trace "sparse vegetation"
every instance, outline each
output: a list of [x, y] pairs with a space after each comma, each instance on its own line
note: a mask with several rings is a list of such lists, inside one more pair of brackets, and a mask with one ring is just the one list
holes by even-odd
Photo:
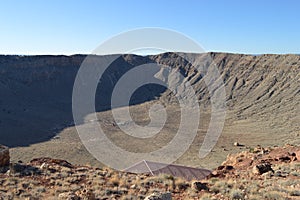
[[242, 191], [239, 189], [234, 189], [230, 191], [230, 195], [231, 199], [239, 200], [243, 200], [244, 199], [244, 195]]
[[268, 200], [281, 200], [286, 199], [284, 196], [284, 194], [280, 192], [276, 191], [266, 191], [263, 195], [264, 198]]
[[118, 175], [115, 175], [109, 179], [109, 184], [110, 184], [115, 187], [118, 187], [120, 182], [120, 177], [119, 179]]
[[184, 190], [185, 190], [190, 187], [190, 183], [189, 183], [185, 180], [181, 178], [176, 178], [175, 182], [177, 189], [181, 191]]
[[[157, 176], [152, 176], [148, 174], [139, 174], [139, 175], [116, 171], [109, 168], [94, 168], [87, 166], [83, 167], [77, 166], [63, 167], [58, 164], [48, 159], [47, 163], [42, 159], [28, 164], [29, 168], [33, 170], [33, 173], [27, 175], [21, 171], [15, 174], [5, 173], [0, 174], [0, 183], [1, 185], [0, 196], [6, 199], [23, 199], [27, 198], [36, 199], [66, 199], [70, 198], [101, 199], [105, 198], [112, 199], [143, 199], [147, 196], [153, 194], [168, 194], [170, 191], [174, 199], [200, 199], [205, 200], [210, 199], [223, 199], [242, 200], [246, 199], [257, 200], [264, 199], [269, 200], [292, 199], [299, 198], [300, 194], [300, 178], [299, 180], [300, 166], [299, 161], [295, 159], [296, 154], [291, 155], [290, 152], [299, 152], [300, 148], [291, 146], [289, 147], [272, 149], [268, 154], [259, 156], [261, 158], [252, 159], [261, 152], [255, 153], [243, 152], [239, 154], [228, 156], [227, 160], [211, 174], [211, 176], [204, 180], [196, 180], [188, 181], [182, 178], [176, 177], [166, 174], [161, 174]], [[266, 157], [274, 172], [270, 171], [260, 174], [252, 173], [252, 168], [261, 162], [265, 163]], [[281, 161], [281, 157], [289, 161]], [[47, 166], [41, 168], [40, 165]]]
[[292, 196], [300, 196], [300, 191], [298, 190], [292, 190], [288, 193]]

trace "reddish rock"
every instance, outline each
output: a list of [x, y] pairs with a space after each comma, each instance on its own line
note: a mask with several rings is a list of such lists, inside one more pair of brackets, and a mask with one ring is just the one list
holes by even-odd
[[40, 166], [45, 163], [49, 164], [53, 164], [69, 168], [74, 168], [74, 166], [70, 163], [65, 160], [57, 159], [56, 159], [45, 157], [41, 158], [37, 158], [30, 161], [31, 164], [40, 165]]
[[0, 167], [7, 166], [9, 165], [10, 161], [9, 148], [5, 146], [1, 145], [0, 146]]
[[295, 151], [296, 157], [296, 158], [299, 162], [300, 160], [300, 150], [296, 152]]
[[264, 163], [254, 166], [253, 171], [253, 173], [257, 174], [261, 174], [260, 175], [265, 173], [271, 171], [274, 173], [274, 171], [271, 167], [271, 164], [269, 163]]

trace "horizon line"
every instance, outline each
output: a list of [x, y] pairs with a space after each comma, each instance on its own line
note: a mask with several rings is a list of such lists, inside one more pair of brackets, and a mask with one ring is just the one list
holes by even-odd
[[1, 56], [71, 56], [76, 56], [81, 55], [85, 56], [94, 55], [100, 56], [111, 55], [128, 55], [147, 56], [158, 55], [168, 53], [177, 53], [196, 54], [200, 54], [211, 53], [222, 54], [220, 53], [228, 54], [247, 55], [255, 56], [268, 55], [300, 55], [300, 53], [293, 53], [289, 52], [285, 53], [265, 53], [267, 52], [261, 53], [250, 53], [240, 52], [220, 51], [215, 51], [195, 52], [190, 52], [172, 51], [162, 51], [164, 52], [154, 53], [145, 54], [135, 53], [109, 53], [105, 54], [85, 53], [41, 53], [35, 54], [27, 53], [29, 54], [6, 53], [0, 53]]

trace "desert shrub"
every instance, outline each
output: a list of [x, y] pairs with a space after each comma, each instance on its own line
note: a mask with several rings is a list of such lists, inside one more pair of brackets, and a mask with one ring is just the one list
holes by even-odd
[[14, 185], [18, 184], [18, 179], [13, 177], [9, 177], [5, 182], [3, 185], [6, 186], [16, 186]]
[[73, 185], [70, 186], [70, 191], [75, 192], [81, 189], [82, 188], [78, 185], [73, 184]]
[[156, 176], [150, 177], [146, 179], [148, 182], [157, 183], [164, 183], [165, 179], [166, 180], [164, 176], [160, 175], [158, 176]]
[[296, 171], [294, 171], [290, 173], [291, 175], [296, 176], [300, 176], [300, 173]]
[[230, 180], [227, 180], [227, 184], [229, 188], [233, 188], [233, 187], [236, 183], [236, 181], [232, 179], [228, 179]]
[[38, 187], [37, 186], [36, 190], [38, 193], [42, 193], [46, 192], [46, 188], [42, 186]]
[[119, 177], [116, 175], [115, 175], [109, 179], [109, 184], [113, 186], [119, 186], [120, 182]]
[[162, 174], [162, 177], [165, 179], [170, 180], [174, 180], [174, 177], [172, 175], [166, 174]]
[[214, 184], [214, 185], [220, 188], [224, 188], [228, 187], [228, 185], [226, 181], [219, 181]]
[[299, 184], [299, 181], [297, 180], [280, 180], [279, 183], [281, 186], [288, 187], [290, 186]]
[[259, 193], [259, 188], [260, 188], [258, 184], [256, 183], [252, 183], [248, 185], [246, 189], [247, 193], [251, 194], [255, 194]]
[[294, 169], [300, 169], [300, 163], [296, 163], [293, 165]]
[[300, 191], [298, 190], [293, 190], [288, 193], [292, 196], [300, 196]]
[[131, 195], [122, 196], [121, 199], [122, 200], [130, 200], [137, 199], [137, 197], [133, 195], [129, 194]]
[[268, 191], [264, 193], [264, 198], [268, 200], [281, 200], [285, 199], [283, 196], [283, 194], [277, 191]]
[[127, 180], [124, 178], [120, 180], [119, 185], [119, 186], [128, 188], [129, 186]]
[[215, 183], [220, 180], [217, 178], [211, 178], [210, 181], [210, 183], [214, 184]]
[[193, 188], [190, 187], [185, 191], [188, 195], [188, 199], [192, 199], [199, 198], [199, 196], [198, 192], [193, 189]]
[[208, 194], [206, 193], [200, 197], [200, 200], [211, 200], [212, 198], [211, 194]]
[[231, 190], [230, 194], [230, 198], [233, 199], [240, 200], [244, 199], [244, 195], [242, 191], [239, 189], [235, 189]]
[[225, 181], [219, 181], [215, 183], [214, 187], [220, 188], [219, 189], [219, 193], [226, 194], [224, 193], [229, 193], [230, 189], [231, 187], [232, 189], [232, 185], [227, 185], [229, 184]]
[[249, 150], [250, 153], [254, 153], [254, 148], [252, 147], [250, 147]]
[[190, 186], [184, 179], [178, 178], [175, 180], [175, 183], [176, 187], [180, 190], [185, 190]]
[[275, 186], [277, 187], [273, 187], [272, 191], [276, 191], [282, 193], [288, 193], [288, 190], [283, 187], [281, 187]]
[[141, 185], [142, 183], [142, 181], [138, 176], [132, 181], [132, 185], [136, 185], [137, 187]]
[[216, 194], [220, 192], [220, 188], [214, 185], [215, 186], [210, 187], [209, 191]]
[[249, 197], [250, 200], [261, 200], [263, 197], [257, 194], [250, 194]]

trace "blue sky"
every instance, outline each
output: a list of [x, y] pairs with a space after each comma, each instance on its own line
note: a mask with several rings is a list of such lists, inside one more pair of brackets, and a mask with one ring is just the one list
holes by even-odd
[[257, 54], [264, 53], [300, 53], [300, 0], [251, 0], [246, 1], [238, 0], [222, 0], [218, 1], [200, 0], [180, 1], [154, 0], [150, 1], [136, 0], [121, 1], [112, 0], [108, 1], [74, 0], [51, 0], [46, 1], [34, 0], [21, 1], [11, 0], [0, 0], [0, 54], [63, 54], [90, 53], [102, 42], [117, 34], [128, 30], [145, 27], [158, 27], [170, 29], [183, 33], [196, 41], [207, 51], [214, 51]]

